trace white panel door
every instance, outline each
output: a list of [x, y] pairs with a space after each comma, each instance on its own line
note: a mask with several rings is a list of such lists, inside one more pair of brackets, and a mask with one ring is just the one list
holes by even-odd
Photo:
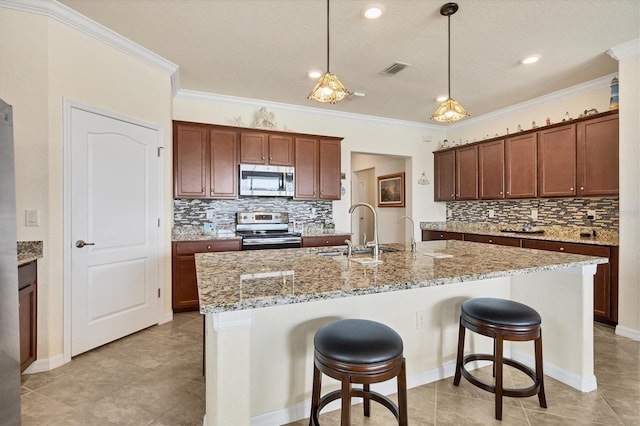
[[76, 355], [157, 323], [159, 278], [159, 259], [161, 187], [158, 174], [160, 163], [157, 153], [159, 138], [157, 130], [72, 107], [71, 118], [71, 240], [73, 245], [71, 259], [71, 356]]

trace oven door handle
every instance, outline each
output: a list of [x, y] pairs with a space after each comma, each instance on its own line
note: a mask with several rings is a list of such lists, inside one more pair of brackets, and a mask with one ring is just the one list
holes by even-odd
[[291, 243], [300, 243], [302, 239], [280, 238], [270, 238], [266, 239], [248, 238], [243, 240], [242, 245], [259, 245], [270, 244]]

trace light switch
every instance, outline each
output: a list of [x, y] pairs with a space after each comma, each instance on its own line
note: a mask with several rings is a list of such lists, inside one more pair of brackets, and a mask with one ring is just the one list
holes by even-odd
[[211, 209], [207, 209], [206, 212], [206, 219], [214, 219], [215, 217], [215, 210]]
[[25, 210], [25, 226], [30, 227], [34, 227], [39, 226], [39, 210], [33, 209], [29, 209]]

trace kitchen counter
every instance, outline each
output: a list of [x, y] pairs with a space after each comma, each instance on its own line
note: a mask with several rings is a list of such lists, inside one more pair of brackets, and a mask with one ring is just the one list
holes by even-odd
[[347, 231], [332, 230], [312, 229], [305, 229], [302, 234], [302, 238], [306, 237], [329, 236], [343, 236], [348, 237], [352, 236], [352, 233]]
[[590, 227], [537, 226], [532, 229], [545, 231], [542, 233], [502, 232], [501, 229], [519, 229], [523, 225], [494, 224], [466, 222], [421, 222], [420, 226], [422, 230], [426, 230], [500, 236], [531, 239], [587, 244], [614, 246], [618, 246], [618, 232], [604, 229], [596, 229], [597, 236], [585, 237], [580, 236], [581, 230], [590, 231]]
[[43, 241], [17, 241], [17, 258], [18, 266], [23, 265], [43, 257]]
[[[458, 241], [430, 241], [417, 243], [417, 254], [406, 250], [381, 253], [382, 265], [367, 265], [348, 260], [345, 256], [325, 256], [317, 253], [331, 248], [312, 248], [195, 254], [201, 313], [205, 314], [206, 412], [204, 424], [211, 425], [285, 424], [307, 416], [312, 381], [313, 335], [320, 327], [340, 318], [367, 318], [390, 325], [403, 337], [409, 384], [413, 387], [451, 376], [454, 372], [460, 304], [470, 297], [500, 297], [527, 303], [541, 314], [544, 333], [545, 374], [585, 392], [597, 388], [593, 368], [593, 278], [597, 264], [608, 261], [603, 258]], [[506, 354], [526, 364], [533, 363], [533, 345], [507, 345]], [[492, 351], [491, 341], [475, 336], [471, 340], [477, 352]], [[395, 392], [392, 385], [379, 389], [385, 395]], [[335, 388], [335, 383], [326, 381], [323, 391]], [[449, 254], [449, 258], [434, 258], [429, 253]], [[393, 248], [407, 248], [403, 243]]]
[[242, 238], [236, 234], [235, 231], [223, 230], [219, 230], [215, 233], [204, 233], [198, 228], [174, 228], [172, 231], [172, 241], [196, 241], [219, 240], [239, 240]]

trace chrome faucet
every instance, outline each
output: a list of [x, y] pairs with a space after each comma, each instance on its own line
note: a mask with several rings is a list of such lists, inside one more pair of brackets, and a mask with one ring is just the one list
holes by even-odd
[[408, 216], [403, 216], [399, 219], [399, 223], [402, 219], [406, 219], [411, 222], [411, 238], [410, 242], [411, 246], [411, 252], [415, 253], [417, 251], [415, 238], [414, 237], [415, 230], [415, 226], [414, 222], [412, 218]]
[[[356, 208], [361, 206], [370, 209], [373, 215], [373, 231], [374, 235], [373, 236], [374, 240], [373, 251], [373, 256], [376, 261], [379, 257], [379, 250], [378, 229], [378, 225], [377, 214], [374, 208], [370, 204], [362, 202], [358, 203], [354, 204], [350, 207], [349, 212], [351, 215]], [[365, 243], [366, 246], [366, 240]]]
[[347, 257], [350, 258], [352, 257], [352, 243], [350, 239], [347, 239], [344, 241], [346, 245], [347, 243], [348, 248], [347, 249]]

